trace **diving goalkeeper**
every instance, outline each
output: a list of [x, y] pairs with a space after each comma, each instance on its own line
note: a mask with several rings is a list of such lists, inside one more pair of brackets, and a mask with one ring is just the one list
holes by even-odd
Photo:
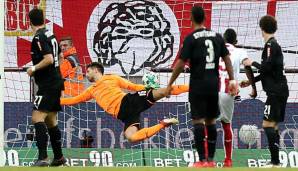
[[[153, 89], [157, 87], [148, 88], [141, 84], [136, 84], [132, 83], [125, 79], [117, 75], [105, 75], [103, 65], [97, 62], [93, 62], [87, 66], [87, 71], [86, 76], [88, 80], [94, 84], [88, 88], [79, 95], [74, 97], [61, 99], [61, 105], [73, 105], [78, 103], [87, 101], [94, 98], [99, 106], [105, 111], [109, 114], [116, 118], [120, 120], [124, 123], [124, 134], [127, 139], [131, 142], [137, 142], [145, 139], [150, 137], [154, 135], [162, 129], [178, 122], [176, 118], [163, 119], [160, 123], [154, 126], [146, 128], [140, 128], [140, 114], [144, 111], [151, 107], [157, 101], [165, 97], [164, 90], [166, 88]], [[171, 94], [176, 95], [183, 93], [188, 92], [188, 85], [174, 85]], [[133, 94], [123, 92], [122, 89], [138, 92]], [[145, 95], [139, 95], [139, 91], [144, 91], [147, 90]]]

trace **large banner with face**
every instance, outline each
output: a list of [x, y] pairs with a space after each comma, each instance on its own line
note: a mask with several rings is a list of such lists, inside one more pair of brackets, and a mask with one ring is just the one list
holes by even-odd
[[[126, 0], [91, 0], [87, 2], [82, 0], [68, 1], [45, 1], [41, 0], [31, 1], [27, 0], [15, 1], [6, 0], [6, 7], [5, 31], [7, 46], [6, 50], [15, 56], [15, 60], [10, 59], [6, 61], [6, 66], [13, 67], [22, 67], [30, 62], [30, 42], [32, 35], [30, 28], [29, 19], [27, 15], [30, 10], [36, 7], [43, 8], [45, 12], [47, 27], [55, 32], [58, 39], [67, 35], [72, 36], [80, 58], [81, 63], [85, 64], [91, 61], [97, 61], [102, 63], [107, 67], [107, 71], [123, 75], [138, 75], [142, 74], [142, 70], [147, 67], [171, 67], [172, 64], [178, 53], [181, 40], [186, 32], [190, 31], [191, 27], [189, 11], [194, 3], [185, 4], [181, 2], [176, 4], [174, 1]], [[206, 9], [210, 15], [210, 2], [206, 3]]]
[[[204, 7], [206, 14], [205, 26], [222, 34], [228, 28], [232, 27], [238, 32], [238, 44], [242, 45], [258, 47], [263, 47], [264, 44], [258, 24], [260, 17], [267, 14], [275, 15], [279, 23], [279, 29], [276, 36], [283, 48], [291, 50], [297, 50], [298, 45], [298, 41], [293, 41], [292, 37], [298, 37], [298, 32], [291, 31], [287, 28], [291, 25], [292, 30], [298, 30], [297, 25], [291, 24], [296, 22], [296, 15], [291, 15], [298, 12], [298, 2], [278, 1], [273, 1], [235, 2], [196, 0], [102, 0], [63, 0], [59, 1], [31, 0], [5, 0], [5, 67], [22, 67], [31, 65], [30, 48], [30, 42], [32, 37], [32, 33], [29, 22], [28, 13], [32, 8], [38, 7], [44, 10], [46, 18], [46, 27], [54, 32], [59, 41], [60, 37], [71, 36], [78, 53], [80, 63], [84, 66], [92, 61], [97, 61], [103, 63], [106, 68], [106, 73], [112, 73], [124, 76], [139, 76], [144, 74], [144, 68], [150, 68], [159, 67], [167, 68], [171, 67], [179, 55], [179, 50], [186, 35], [192, 32], [191, 15], [191, 8], [195, 5], [199, 5]], [[261, 51], [248, 50], [249, 56], [260, 62]], [[285, 66], [292, 65], [293, 58], [298, 58], [293, 54], [284, 54], [285, 58]], [[6, 87], [15, 86], [18, 82], [12, 84]], [[160, 80], [163, 82], [167, 82], [168, 77], [165, 77], [166, 80]], [[21, 79], [27, 75], [21, 75]]]

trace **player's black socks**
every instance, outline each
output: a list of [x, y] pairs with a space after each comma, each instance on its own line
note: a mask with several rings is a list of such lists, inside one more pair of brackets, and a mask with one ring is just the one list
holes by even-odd
[[265, 127], [264, 130], [266, 134], [269, 146], [269, 150], [271, 154], [271, 163], [275, 165], [276, 165], [280, 164], [279, 157], [279, 136], [278, 131], [277, 131], [272, 127]]
[[56, 127], [50, 128], [48, 129], [50, 137], [51, 144], [53, 151], [54, 155], [54, 159], [61, 159], [62, 155], [63, 157], [62, 150], [61, 145], [62, 147], [61, 140], [61, 133], [59, 128], [57, 127], [59, 126], [54, 126]]
[[39, 122], [34, 124], [35, 128], [36, 140], [36, 144], [38, 148], [39, 153], [38, 158], [40, 160], [46, 159], [47, 157], [47, 147], [48, 137], [46, 124], [43, 122]]
[[194, 127], [194, 136], [195, 146], [197, 150], [199, 157], [200, 161], [202, 161], [206, 160], [205, 151], [205, 125], [203, 124], [195, 124]]
[[207, 134], [208, 136], [207, 140], [208, 144], [208, 160], [212, 161], [214, 157], [216, 148], [217, 133], [216, 126], [215, 124], [213, 125], [208, 125], [206, 126], [207, 130]]

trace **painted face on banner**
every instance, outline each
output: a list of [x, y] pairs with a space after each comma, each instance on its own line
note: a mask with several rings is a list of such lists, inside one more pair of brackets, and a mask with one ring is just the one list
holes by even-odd
[[164, 64], [171, 65], [170, 59], [175, 58], [179, 47], [179, 40], [180, 38], [178, 25], [175, 16], [169, 7], [163, 1], [156, 1], [152, 2], [144, 0], [129, 0], [113, 3], [110, 1], [104, 0], [94, 8], [88, 24], [87, 33], [89, 54], [91, 54], [93, 61], [97, 61], [123, 74], [135, 74], [142, 70], [145, 67], [156, 67]]

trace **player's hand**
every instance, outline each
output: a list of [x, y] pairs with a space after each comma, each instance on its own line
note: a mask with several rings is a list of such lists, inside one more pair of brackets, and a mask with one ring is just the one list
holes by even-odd
[[253, 88], [251, 93], [249, 94], [251, 98], [255, 99], [257, 97], [257, 93], [256, 89]]
[[252, 66], [253, 60], [249, 58], [248, 58], [244, 60], [243, 63], [244, 66]]
[[242, 89], [243, 88], [250, 86], [250, 84], [249, 80], [244, 80], [240, 82], [239, 85]]
[[35, 70], [35, 66], [31, 66], [33, 67], [29, 67], [27, 70], [28, 77], [29, 76], [33, 76]]
[[229, 94], [233, 96], [235, 96], [238, 92], [238, 84], [236, 80], [230, 80], [229, 82], [228, 91], [229, 89]]
[[167, 88], [165, 90], [165, 95], [168, 99], [170, 97], [172, 89], [172, 86], [167, 86]]

